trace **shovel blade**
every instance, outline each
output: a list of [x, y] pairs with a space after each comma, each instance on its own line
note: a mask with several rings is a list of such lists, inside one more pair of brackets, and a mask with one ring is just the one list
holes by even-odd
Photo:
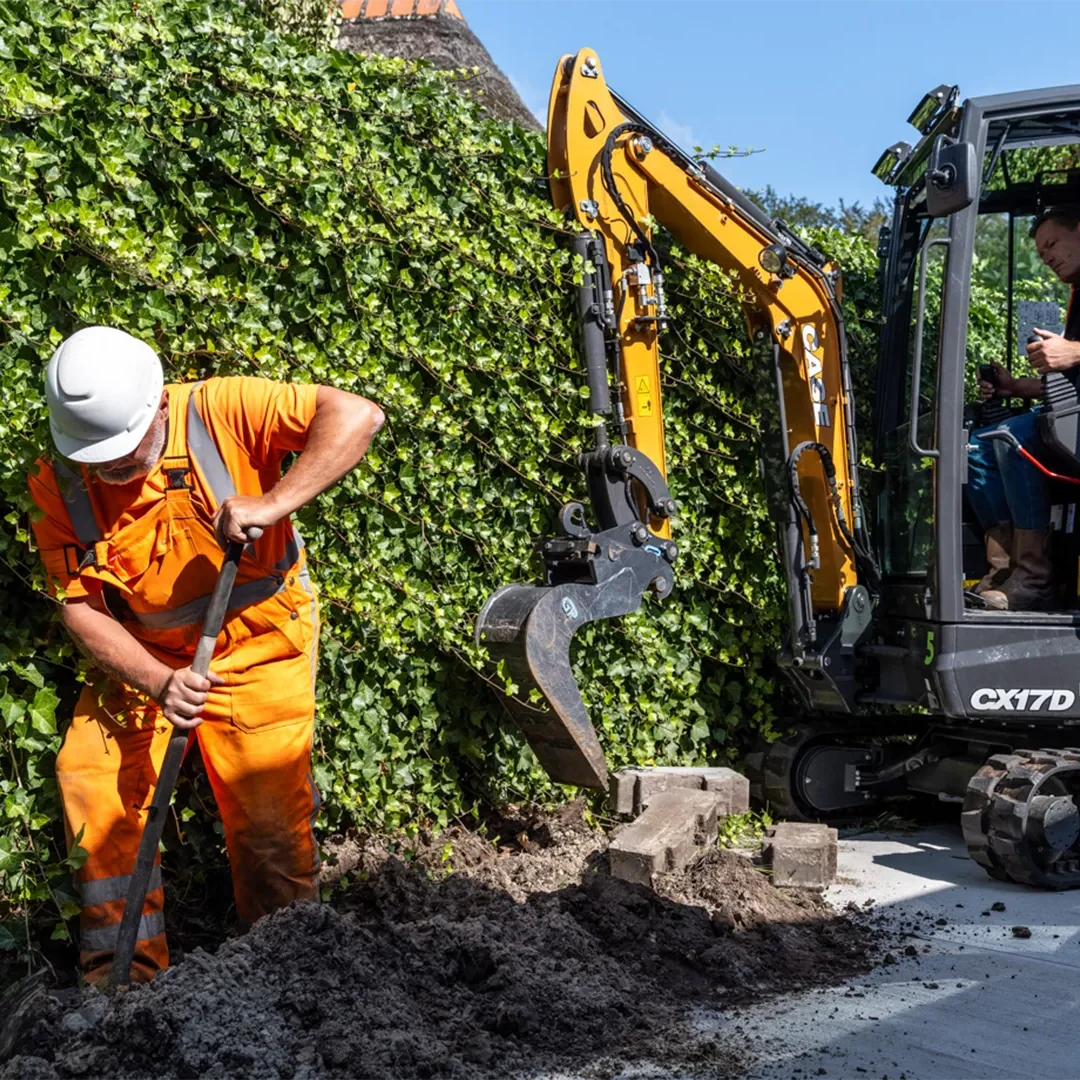
[[[545, 770], [555, 782], [599, 789], [607, 788], [607, 770], [603, 752], [569, 664], [569, 645], [574, 632], [593, 617], [592, 605], [598, 591], [595, 585], [568, 584], [555, 586], [509, 585], [490, 596], [476, 623], [476, 639], [495, 660], [504, 659], [519, 695], [507, 699], [510, 712]], [[545, 702], [532, 704], [527, 701], [533, 687], [542, 694]]]

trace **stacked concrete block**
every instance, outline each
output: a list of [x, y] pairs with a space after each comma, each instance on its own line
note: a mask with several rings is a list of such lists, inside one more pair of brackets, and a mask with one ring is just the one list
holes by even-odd
[[716, 842], [718, 817], [747, 812], [749, 805], [749, 784], [747, 779], [730, 769], [721, 767], [657, 767], [624, 769], [611, 777], [610, 806], [615, 813], [631, 816], [637, 819], [616, 831], [609, 848], [609, 860], [612, 876], [650, 886], [654, 874], [680, 870]]
[[615, 813], [638, 816], [651, 805], [659, 794], [672, 790], [706, 791], [714, 795], [718, 814], [725, 815], [744, 813], [749, 809], [749, 782], [747, 778], [725, 767], [656, 767], [623, 769], [611, 777], [609, 795], [611, 808]]
[[718, 813], [722, 800], [715, 792], [683, 787], [675, 787], [650, 794], [647, 809], [632, 823], [622, 828], [612, 840], [608, 850], [611, 875], [620, 879], [649, 886], [655, 873], [678, 871], [716, 841]]
[[778, 887], [826, 888], [836, 879], [838, 831], [823, 824], [786, 822], [769, 827], [764, 838], [763, 857], [766, 866], [771, 869], [773, 882]]

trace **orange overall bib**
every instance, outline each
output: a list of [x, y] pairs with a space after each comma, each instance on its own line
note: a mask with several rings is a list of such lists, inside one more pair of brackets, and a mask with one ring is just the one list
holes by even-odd
[[[318, 854], [313, 829], [320, 799], [310, 770], [318, 614], [301, 541], [286, 518], [246, 549], [211, 667], [226, 683], [212, 690], [195, 733], [223, 821], [238, 914], [249, 922], [294, 900], [317, 897]], [[98, 480], [76, 477], [60, 463], [50, 478], [43, 464], [39, 482], [57, 481], [80, 540], [96, 526], [101, 539], [77, 552], [80, 581], [100, 581], [126, 628], [157, 658], [175, 668], [191, 664], [203, 617], [223, 556], [210, 523], [213, 507], [232, 491], [230, 476], [198, 411], [189, 385], [169, 385], [169, 438], [158, 482], [164, 477], [164, 493], [138, 519], [115, 529], [96, 512], [89, 521], [87, 492]], [[139, 839], [172, 728], [156, 704], [127, 687], [105, 680], [84, 688], [56, 763], [69, 846], [79, 832], [89, 856], [78, 875], [81, 892], [81, 961], [89, 981], [102, 981], [108, 974]], [[144, 908], [131, 979], [144, 982], [168, 964], [160, 870], [157, 866]]]

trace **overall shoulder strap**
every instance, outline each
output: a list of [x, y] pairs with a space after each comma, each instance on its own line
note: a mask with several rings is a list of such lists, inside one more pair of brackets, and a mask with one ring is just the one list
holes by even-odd
[[[197, 391], [203, 385], [202, 381], [191, 386], [187, 409], [186, 432], [188, 452], [210, 489], [216, 505], [236, 493], [235, 484], [221, 456], [220, 452], [201, 415], [196, 404]], [[291, 535], [286, 545], [284, 556], [275, 569], [286, 569], [296, 563], [305, 544], [295, 525], [290, 522]]]
[[73, 470], [63, 458], [57, 456], [52, 463], [53, 472], [70, 521], [79, 543], [64, 547], [65, 559], [69, 573], [76, 575], [87, 566], [97, 566], [96, 545], [104, 539], [102, 531], [95, 516], [81, 469]]
[[208, 485], [215, 504], [219, 505], [227, 498], [236, 494], [236, 488], [215, 441], [205, 423], [196, 403], [197, 390], [204, 385], [201, 381], [190, 388], [186, 413], [186, 439], [188, 452]]
[[166, 388], [169, 400], [169, 421], [167, 441], [161, 464], [165, 479], [166, 497], [171, 498], [180, 492], [191, 489], [191, 465], [186, 444], [186, 408], [190, 387], [180, 384], [169, 384]]
[[74, 471], [64, 459], [58, 456], [52, 463], [53, 470], [58, 482], [58, 489], [62, 497], [75, 533], [84, 548], [89, 548], [103, 539], [102, 531], [96, 519], [81, 470]]

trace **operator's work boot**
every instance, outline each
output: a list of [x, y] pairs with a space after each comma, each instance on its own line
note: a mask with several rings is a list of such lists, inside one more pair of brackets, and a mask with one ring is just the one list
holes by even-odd
[[1016, 528], [1013, 534], [1012, 572], [1000, 588], [986, 591], [981, 594], [988, 607], [997, 610], [1022, 611], [1039, 611], [1048, 609], [1053, 602], [1052, 567], [1047, 551], [1047, 531]]
[[999, 590], [1010, 575], [1012, 570], [1011, 555], [1013, 531], [1012, 522], [1002, 522], [985, 529], [985, 539], [986, 557], [989, 564], [989, 570], [973, 589], [975, 593], [981, 595], [990, 590]]

